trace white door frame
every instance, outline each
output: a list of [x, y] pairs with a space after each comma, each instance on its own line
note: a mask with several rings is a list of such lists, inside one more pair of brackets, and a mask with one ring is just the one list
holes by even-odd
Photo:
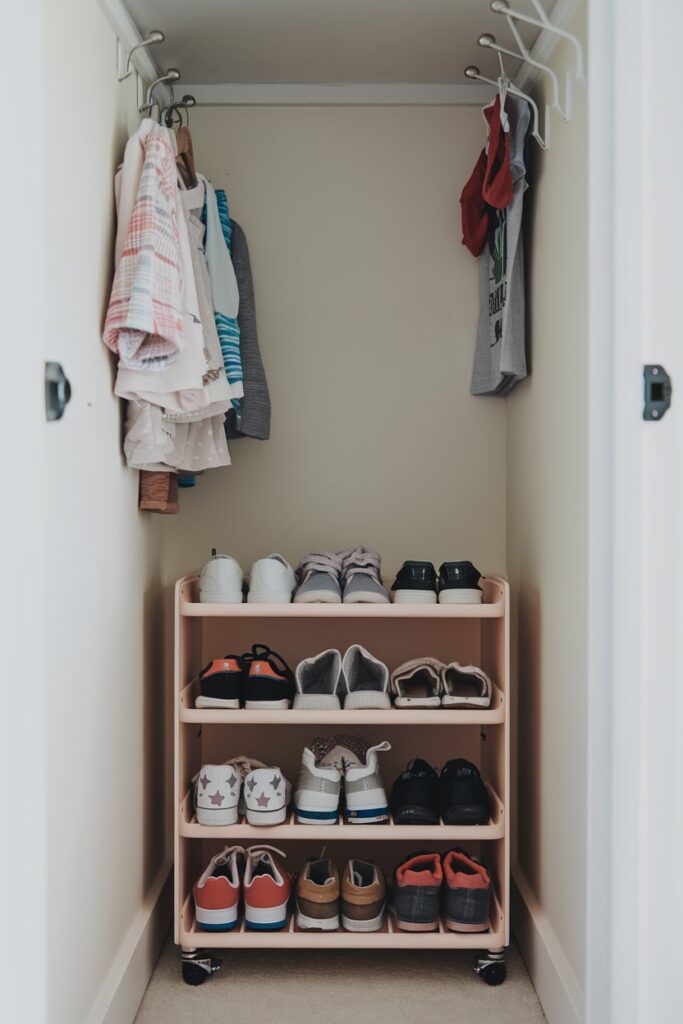
[[0, 305], [3, 311], [2, 344], [4, 385], [1, 414], [3, 425], [2, 501], [0, 505], [4, 581], [0, 603], [0, 649], [2, 653], [2, 705], [0, 711], [0, 770], [5, 796], [3, 837], [0, 846], [0, 872], [4, 891], [3, 926], [0, 930], [0, 1019], [18, 1024], [40, 1024], [47, 1019], [47, 940], [45, 784], [46, 675], [42, 639], [42, 526], [45, 496], [41, 489], [43, 434], [45, 427], [42, 334], [46, 311], [42, 307], [43, 204], [49, 191], [44, 177], [43, 140], [44, 87], [42, 42], [43, 30], [43, 3], [39, 0], [24, 0], [12, 8], [11, 37], [0, 66], [4, 128], [12, 152], [0, 171], [3, 195], [14, 197], [5, 204], [0, 275]]
[[[589, 448], [589, 665], [586, 996], [586, 1024], [670, 1024], [679, 1019], [678, 964], [681, 941], [682, 885], [677, 861], [683, 843], [683, 758], [674, 754], [683, 734], [683, 611], [678, 580], [683, 569], [683, 546], [680, 542], [683, 508], [679, 467], [683, 450], [683, 427], [675, 389], [683, 380], [683, 339], [678, 328], [675, 299], [683, 293], [679, 272], [683, 219], [675, 193], [683, 152], [676, 122], [683, 15], [674, 0], [594, 0], [589, 5]], [[663, 363], [674, 379], [674, 404], [661, 424], [643, 422], [643, 363]]]

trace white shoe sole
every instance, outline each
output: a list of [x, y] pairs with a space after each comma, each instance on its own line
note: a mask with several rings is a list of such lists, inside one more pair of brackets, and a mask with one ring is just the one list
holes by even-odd
[[287, 814], [287, 810], [286, 806], [273, 810], [264, 811], [257, 808], [246, 807], [246, 818], [249, 825], [256, 826], [268, 826], [281, 824], [285, 822]]
[[338, 914], [331, 918], [323, 919], [313, 918], [303, 914], [297, 910], [296, 919], [296, 926], [305, 930], [311, 930], [334, 931], [339, 929], [340, 920]]
[[391, 709], [391, 700], [389, 694], [385, 691], [379, 691], [365, 690], [363, 691], [355, 691], [346, 695], [344, 702], [344, 708], [348, 710], [357, 709]]
[[219, 826], [236, 824], [238, 820], [238, 805], [225, 808], [196, 808], [196, 815], [198, 824], [205, 826]]
[[362, 603], [391, 603], [389, 596], [375, 593], [376, 592], [365, 592], [359, 591], [347, 596], [343, 596], [343, 603], [347, 604]]
[[433, 591], [411, 590], [401, 589], [394, 592], [394, 598], [393, 600], [395, 604], [417, 604], [424, 605], [437, 603], [437, 594]]
[[250, 907], [246, 900], [248, 893], [248, 889], [245, 894], [245, 924], [247, 928], [259, 930], [275, 929], [286, 925], [287, 917], [287, 901], [278, 906], [263, 908]]
[[295, 594], [293, 600], [294, 603], [342, 603], [341, 595], [325, 590], [311, 591], [303, 595]]
[[239, 709], [240, 705], [239, 698], [231, 699], [222, 699], [199, 696], [195, 701], [195, 708], [212, 708], [235, 709]]
[[456, 709], [466, 709], [470, 708], [479, 709], [486, 709], [490, 707], [491, 699], [479, 698], [466, 698], [447, 696], [442, 696], [441, 701], [443, 707], [450, 707]]
[[476, 589], [455, 589], [439, 591], [439, 603], [444, 604], [478, 604], [482, 603], [482, 592]]
[[297, 694], [294, 699], [293, 708], [299, 710], [341, 710], [341, 705], [339, 699], [336, 695], [322, 694]]
[[396, 697], [394, 701], [395, 708], [429, 708], [441, 706], [442, 699], [437, 695], [432, 697], [413, 698], [407, 697]]
[[384, 916], [384, 908], [378, 916], [373, 919], [363, 920], [357, 920], [346, 917], [342, 912], [341, 921], [343, 929], [350, 932], [370, 932], [378, 930], [382, 927]]
[[292, 599], [291, 592], [253, 591], [250, 590], [247, 597], [247, 603], [266, 604], [286, 604], [291, 603]]
[[278, 701], [245, 701], [245, 709], [250, 710], [288, 710], [290, 706], [289, 700], [285, 699]]
[[214, 909], [205, 909], [195, 904], [195, 918], [198, 924], [207, 926], [209, 930], [215, 930], [228, 929], [236, 924], [238, 919], [238, 902], [233, 906], [228, 908]]

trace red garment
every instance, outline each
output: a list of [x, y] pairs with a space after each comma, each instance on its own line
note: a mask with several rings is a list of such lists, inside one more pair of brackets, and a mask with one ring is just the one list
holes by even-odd
[[463, 238], [462, 242], [476, 258], [480, 255], [484, 247], [488, 233], [489, 219], [489, 207], [500, 209], [507, 207], [511, 200], [513, 191], [510, 164], [510, 135], [502, 129], [500, 110], [500, 98], [497, 96], [492, 106], [485, 108], [484, 113], [489, 124], [488, 147], [482, 151], [470, 177], [463, 190], [460, 198]]

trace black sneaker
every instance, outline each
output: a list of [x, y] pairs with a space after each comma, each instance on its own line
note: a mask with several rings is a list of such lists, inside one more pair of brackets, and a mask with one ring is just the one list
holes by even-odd
[[437, 602], [437, 582], [436, 571], [432, 562], [408, 560], [404, 562], [392, 587], [394, 594], [394, 603], [432, 604]]
[[243, 660], [248, 663], [248, 672], [245, 683], [245, 705], [246, 709], [277, 710], [286, 710], [291, 706], [295, 690], [294, 674], [282, 657], [265, 645], [253, 644], [251, 655], [245, 655]]
[[439, 783], [439, 806], [444, 825], [467, 825], [488, 824], [490, 817], [489, 795], [476, 766], [462, 757], [447, 762], [442, 771]]
[[439, 575], [439, 602], [447, 604], [469, 604], [482, 603], [482, 592], [478, 585], [481, 575], [470, 561], [460, 561], [458, 562], [445, 562], [440, 566]]
[[424, 759], [417, 758], [408, 763], [407, 767], [392, 785], [391, 804], [394, 821], [396, 825], [407, 824], [438, 825], [440, 820], [439, 815], [439, 781], [437, 773]]
[[227, 655], [222, 659], [211, 662], [200, 672], [199, 677], [200, 694], [195, 701], [195, 708], [215, 708], [238, 709], [243, 699], [245, 672], [244, 660], [240, 655]]

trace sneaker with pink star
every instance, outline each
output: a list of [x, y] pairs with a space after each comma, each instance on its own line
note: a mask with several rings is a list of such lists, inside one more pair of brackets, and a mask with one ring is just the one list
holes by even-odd
[[291, 795], [291, 785], [277, 766], [269, 768], [257, 768], [249, 773], [244, 780], [244, 795], [246, 807], [246, 817], [249, 824], [257, 826], [274, 825], [285, 822]]

